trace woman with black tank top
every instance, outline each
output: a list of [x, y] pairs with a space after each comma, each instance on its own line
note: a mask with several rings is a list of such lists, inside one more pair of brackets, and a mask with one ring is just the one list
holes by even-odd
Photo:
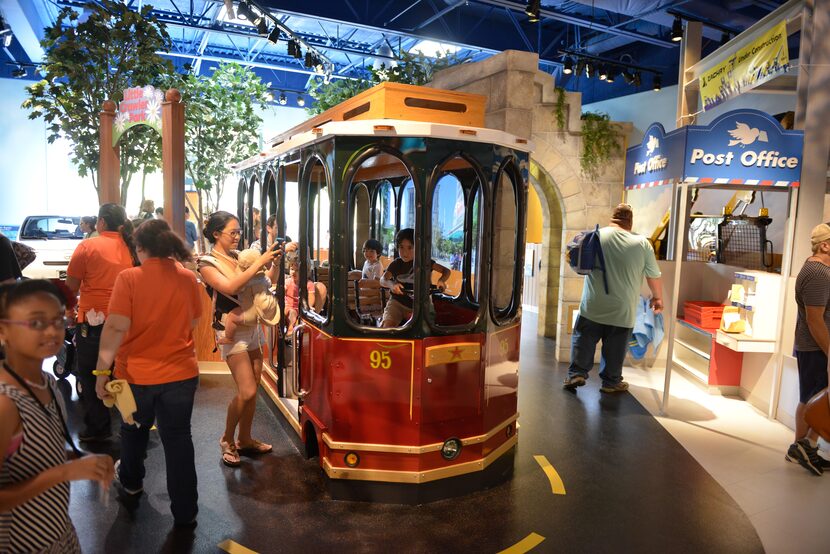
[[[258, 454], [270, 452], [273, 447], [250, 436], [256, 401], [256, 392], [260, 381], [263, 362], [261, 348], [263, 341], [258, 325], [238, 325], [232, 342], [225, 344], [223, 327], [229, 312], [238, 306], [236, 295], [262, 268], [281, 256], [281, 250], [272, 248], [265, 251], [253, 265], [243, 272], [237, 270], [237, 248], [241, 232], [239, 220], [228, 212], [221, 211], [212, 213], [202, 233], [212, 245], [211, 254], [200, 257], [198, 265], [199, 272], [215, 301], [217, 340], [223, 359], [227, 362], [237, 387], [237, 394], [228, 406], [225, 431], [220, 440], [223, 463], [231, 467], [240, 466], [240, 454]], [[274, 281], [280, 263], [274, 263], [268, 273], [269, 278]]]

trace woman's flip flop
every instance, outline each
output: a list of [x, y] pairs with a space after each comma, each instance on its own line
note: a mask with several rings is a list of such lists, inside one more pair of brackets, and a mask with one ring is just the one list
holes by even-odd
[[239, 467], [241, 464], [240, 456], [235, 444], [229, 443], [221, 439], [219, 442], [222, 452], [222, 461], [226, 466], [233, 467]]
[[237, 442], [237, 450], [240, 454], [247, 455], [252, 455], [263, 454], [271, 452], [273, 450], [273, 446], [254, 439], [251, 443], [243, 446], [242, 444]]

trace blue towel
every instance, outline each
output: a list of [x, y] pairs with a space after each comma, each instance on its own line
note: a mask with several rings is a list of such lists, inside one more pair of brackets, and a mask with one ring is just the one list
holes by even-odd
[[653, 342], [655, 351], [658, 349], [664, 337], [664, 323], [662, 314], [655, 314], [649, 307], [649, 300], [641, 296], [639, 302], [635, 324], [629, 344], [629, 349], [633, 358], [637, 360], [641, 359], [645, 356], [649, 344]]

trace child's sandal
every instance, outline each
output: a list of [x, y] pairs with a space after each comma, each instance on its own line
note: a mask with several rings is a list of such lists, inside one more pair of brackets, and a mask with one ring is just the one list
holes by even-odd
[[239, 453], [235, 444], [227, 442], [221, 439], [219, 442], [222, 452], [222, 462], [229, 467], [238, 467], [241, 465], [241, 461]]

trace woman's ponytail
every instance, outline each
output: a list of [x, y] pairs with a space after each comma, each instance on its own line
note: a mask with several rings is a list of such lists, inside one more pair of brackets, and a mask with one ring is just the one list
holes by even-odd
[[172, 231], [165, 220], [152, 219], [144, 222], [138, 227], [135, 233], [135, 239], [138, 246], [150, 257], [166, 258], [171, 257], [181, 262], [191, 261], [191, 252], [180, 237]]
[[133, 239], [133, 226], [131, 222], [127, 217], [126, 213], [123, 207], [117, 204], [109, 203], [101, 206], [99, 209], [98, 218], [103, 219], [107, 231], [119, 232], [126, 245], [135, 266], [139, 265], [139, 261], [137, 256]]

